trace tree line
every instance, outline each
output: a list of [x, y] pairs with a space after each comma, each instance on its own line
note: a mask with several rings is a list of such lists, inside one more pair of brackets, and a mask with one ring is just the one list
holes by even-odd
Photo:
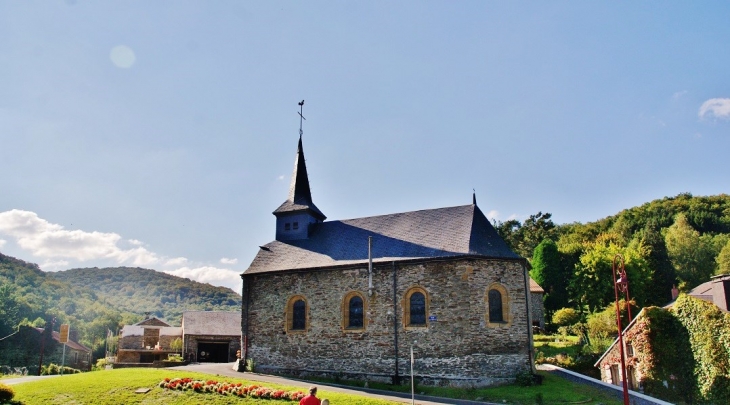
[[182, 312], [186, 310], [220, 310], [235, 311], [240, 310], [241, 296], [229, 289], [196, 282], [147, 269], [130, 268], [88, 269], [77, 269], [56, 273], [44, 273], [38, 265], [0, 254], [0, 338], [10, 335], [21, 325], [45, 327], [55, 318], [54, 330], [58, 331], [60, 324], [69, 323], [72, 329], [78, 332], [78, 342], [92, 349], [94, 357], [103, 357], [108, 330], [115, 333], [124, 325], [139, 322], [148, 314], [166, 319], [173, 325], [180, 325]]
[[631, 300], [638, 307], [653, 305], [662, 306], [671, 301], [671, 291], [674, 285], [681, 291], [687, 292], [717, 274], [730, 274], [730, 196], [724, 195], [695, 197], [687, 192], [624, 210], [615, 215], [593, 222], [556, 225], [550, 213], [539, 212], [522, 222], [515, 220], [495, 223], [495, 228], [513, 250], [531, 262], [530, 276], [545, 290], [544, 303], [548, 318], [560, 308], [573, 308], [583, 313], [594, 313], [614, 302], [612, 267], [616, 253], [623, 256], [628, 277]]

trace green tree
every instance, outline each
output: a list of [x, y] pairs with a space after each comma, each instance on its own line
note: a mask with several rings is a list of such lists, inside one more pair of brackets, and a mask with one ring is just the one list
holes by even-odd
[[678, 214], [673, 225], [666, 230], [665, 239], [668, 254], [680, 280], [680, 290], [688, 291], [703, 282], [707, 281], [714, 272], [715, 262], [714, 248], [710, 234], [702, 235], [689, 224], [686, 214]]
[[716, 258], [717, 270], [716, 274], [730, 274], [730, 241], [728, 241], [726, 245], [722, 248], [719, 254]]
[[16, 292], [16, 288], [12, 285], [8, 283], [2, 283], [0, 286], [0, 338], [4, 337], [12, 333], [20, 321], [19, 317], [20, 313], [20, 306]]
[[570, 280], [571, 275], [563, 266], [558, 249], [557, 244], [553, 241], [549, 239], [545, 239], [535, 248], [532, 258], [532, 268], [530, 275], [545, 291], [544, 299], [544, 304], [548, 317], [555, 311], [568, 306], [568, 301], [567, 286]]
[[531, 216], [522, 223], [517, 220], [509, 220], [505, 222], [498, 222], [495, 226], [496, 230], [509, 246], [518, 254], [524, 257], [531, 257], [536, 246], [545, 239], [557, 240], [557, 234], [556, 226], [551, 219], [552, 214], [539, 212]]
[[613, 262], [617, 254], [621, 254], [624, 259], [625, 268], [629, 281], [630, 299], [642, 306], [646, 299], [645, 287], [652, 282], [651, 278], [652, 274], [647, 261], [648, 251], [641, 241], [634, 240], [626, 247], [622, 247], [618, 242], [619, 237], [612, 234], [604, 234], [599, 236], [594, 243], [589, 244], [581, 256], [576, 267], [575, 276], [569, 290], [574, 301], [580, 305], [587, 305], [591, 313], [615, 301], [613, 281]]
[[580, 315], [575, 309], [571, 308], [561, 308], [554, 313], [551, 319], [552, 323], [557, 326], [572, 326], [580, 321]]

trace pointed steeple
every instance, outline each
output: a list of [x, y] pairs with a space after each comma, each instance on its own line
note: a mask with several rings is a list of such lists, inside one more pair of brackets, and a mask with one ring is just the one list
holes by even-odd
[[475, 190], [473, 188], [473, 200], [472, 205], [477, 205], [476, 196]]
[[315, 205], [312, 200], [310, 186], [308, 178], [301, 137], [299, 138], [298, 146], [287, 200], [273, 212], [275, 215], [298, 212], [308, 212], [319, 221], [324, 221], [326, 217]]
[[276, 240], [291, 240], [306, 239], [309, 237], [310, 225], [324, 221], [326, 217], [316, 206], [312, 200], [310, 186], [308, 178], [302, 143], [301, 130], [300, 128], [300, 135], [289, 192], [287, 200], [278, 207], [273, 213], [276, 217]]

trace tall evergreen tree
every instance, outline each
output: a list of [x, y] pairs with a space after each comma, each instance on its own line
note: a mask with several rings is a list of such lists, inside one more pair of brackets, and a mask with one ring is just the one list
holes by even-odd
[[545, 290], [544, 300], [544, 304], [548, 319], [557, 310], [568, 306], [568, 301], [567, 286], [569, 282], [570, 272], [563, 268], [557, 245], [555, 242], [549, 239], [545, 239], [535, 248], [532, 260], [532, 269], [530, 272], [531, 277]]

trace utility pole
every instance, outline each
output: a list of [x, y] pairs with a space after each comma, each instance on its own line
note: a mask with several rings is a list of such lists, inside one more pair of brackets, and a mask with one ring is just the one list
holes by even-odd
[[[38, 372], [38, 376], [40, 376], [43, 362], [44, 351], [45, 341], [45, 336], [46, 332], [45, 327], [43, 331], [41, 334], [41, 344], [40, 359]], [[51, 335], [52, 337], [53, 329], [55, 325], [56, 318], [54, 317], [53, 317], [51, 323]]]

